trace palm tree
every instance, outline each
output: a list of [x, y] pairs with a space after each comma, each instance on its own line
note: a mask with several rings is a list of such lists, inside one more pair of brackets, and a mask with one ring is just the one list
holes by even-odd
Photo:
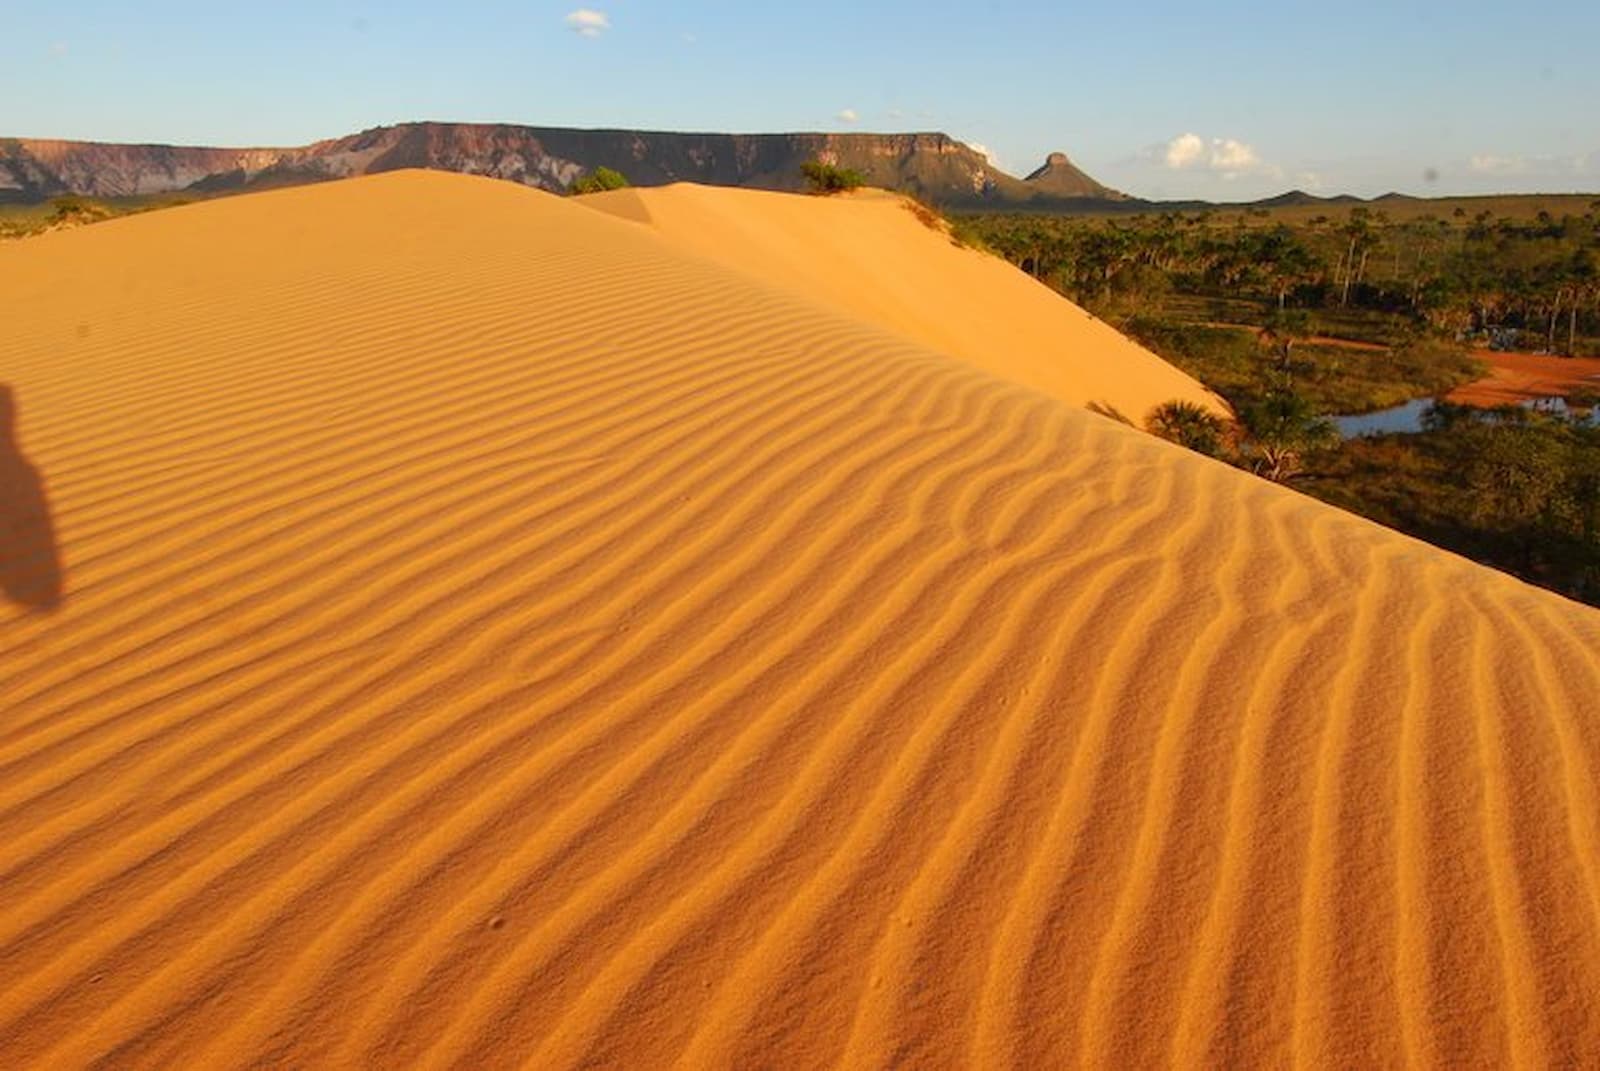
[[1253, 243], [1252, 253], [1258, 268], [1277, 298], [1277, 308], [1284, 311], [1287, 293], [1296, 286], [1311, 279], [1316, 268], [1316, 261], [1310, 251], [1298, 240], [1287, 226], [1281, 225], [1264, 233]]
[[1363, 253], [1363, 267], [1366, 253], [1370, 250], [1373, 237], [1369, 222], [1370, 212], [1365, 207], [1353, 208], [1343, 231], [1348, 240], [1348, 247], [1343, 259], [1343, 280], [1341, 296], [1341, 307], [1348, 305], [1350, 285], [1355, 274], [1355, 259], [1357, 252]]
[[1295, 344], [1309, 338], [1311, 334], [1311, 325], [1309, 313], [1302, 309], [1280, 310], [1269, 317], [1260, 334], [1261, 344], [1275, 361], [1278, 372], [1286, 377], [1292, 370], [1292, 350]]
[[1319, 415], [1308, 399], [1286, 386], [1279, 386], [1243, 409], [1240, 414], [1256, 456], [1252, 468], [1256, 474], [1274, 482], [1287, 482], [1301, 471], [1301, 463], [1307, 454], [1334, 445], [1338, 440], [1338, 431], [1332, 423]]
[[1146, 429], [1158, 436], [1210, 457], [1219, 457], [1223, 447], [1224, 425], [1219, 418], [1197, 403], [1184, 400], [1173, 400], [1156, 407], [1146, 419]]

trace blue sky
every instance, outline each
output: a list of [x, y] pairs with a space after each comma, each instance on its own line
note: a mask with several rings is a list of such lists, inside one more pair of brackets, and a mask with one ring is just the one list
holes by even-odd
[[384, 123], [421, 118], [679, 130], [942, 130], [987, 148], [1004, 169], [1023, 175], [1056, 148], [1107, 183], [1147, 197], [1249, 198], [1293, 188], [1372, 195], [1394, 189], [1421, 194], [1533, 190], [1600, 190], [1600, 2], [1258, 3], [856, 3], [744, 4], [697, 2], [439, 3], [338, 0], [253, 4], [171, 2], [58, 4], [0, 1], [0, 135], [231, 145], [299, 144]]

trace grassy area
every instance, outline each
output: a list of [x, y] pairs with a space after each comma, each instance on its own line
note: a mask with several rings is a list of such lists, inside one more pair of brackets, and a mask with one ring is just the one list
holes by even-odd
[[1322, 413], [1355, 414], [1388, 408], [1419, 397], [1436, 396], [1486, 375], [1486, 365], [1458, 347], [1438, 341], [1420, 341], [1385, 350], [1334, 346], [1314, 343], [1295, 348], [1307, 367], [1296, 383]]
[[40, 204], [0, 203], [0, 240], [25, 237], [61, 227], [78, 225], [190, 203], [198, 198], [186, 194], [169, 193], [165, 194], [109, 198], [91, 198], [72, 195], [62, 196]]
[[[1297, 391], [1320, 413], [1345, 415], [1368, 412], [1397, 405], [1414, 398], [1437, 396], [1486, 374], [1482, 363], [1456, 345], [1421, 339], [1398, 347], [1348, 346], [1325, 342], [1303, 342], [1292, 346], [1287, 370]], [[1264, 343], [1257, 328], [1187, 323], [1144, 316], [1124, 322], [1123, 329], [1147, 347], [1206, 384], [1239, 408], [1257, 397], [1286, 371], [1279, 355]]]

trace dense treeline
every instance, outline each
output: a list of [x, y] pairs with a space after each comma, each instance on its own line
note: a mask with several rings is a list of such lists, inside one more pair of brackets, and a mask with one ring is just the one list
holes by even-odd
[[1396, 434], [1351, 440], [1317, 458], [1317, 473], [1301, 485], [1311, 494], [1464, 555], [1595, 605], [1600, 605], [1600, 426], [1510, 407], [1490, 413], [1440, 403], [1427, 414], [1421, 434]]
[[1134, 305], [1148, 309], [1171, 293], [1251, 300], [1268, 309], [1296, 306], [1313, 310], [1368, 310], [1392, 318], [1394, 326], [1515, 347], [1565, 353], [1600, 353], [1600, 200], [1586, 214], [1554, 217], [1542, 210], [1535, 219], [1495, 218], [1489, 211], [1400, 220], [1366, 206], [1356, 206], [1339, 216], [1318, 216], [1293, 223], [1274, 221], [1266, 210], [1109, 218], [991, 215], [962, 217], [956, 224], [963, 239], [987, 247], [1087, 307], [1103, 313]]

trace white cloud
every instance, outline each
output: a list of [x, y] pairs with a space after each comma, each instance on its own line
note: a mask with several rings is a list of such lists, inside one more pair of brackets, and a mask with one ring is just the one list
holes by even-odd
[[855, 123], [860, 119], [857, 111], [851, 108], [845, 108], [836, 114], [835, 119], [840, 122], [850, 124]]
[[564, 20], [569, 30], [585, 37], [597, 37], [611, 28], [609, 18], [603, 13], [592, 9], [580, 8], [568, 14]]
[[1234, 138], [1204, 138], [1192, 132], [1186, 132], [1175, 137], [1164, 145], [1156, 147], [1149, 155], [1169, 170], [1190, 170], [1212, 172], [1228, 180], [1249, 174], [1282, 177], [1282, 169], [1263, 161], [1253, 146]]
[[1171, 169], [1185, 169], [1201, 162], [1205, 155], [1205, 141], [1194, 133], [1184, 133], [1173, 139], [1166, 145], [1164, 156], [1165, 165]]
[[975, 142], [965, 142], [969, 147], [981, 155], [993, 166], [997, 168], [1001, 168], [1002, 164], [992, 151], [986, 145]]
[[1511, 174], [1527, 171], [1528, 163], [1522, 156], [1509, 156], [1493, 154], [1479, 154], [1469, 158], [1468, 165], [1470, 170], [1480, 174]]
[[1254, 148], [1234, 139], [1218, 139], [1213, 142], [1210, 164], [1213, 170], [1219, 170], [1225, 172], [1242, 172], [1256, 169], [1262, 164]]

